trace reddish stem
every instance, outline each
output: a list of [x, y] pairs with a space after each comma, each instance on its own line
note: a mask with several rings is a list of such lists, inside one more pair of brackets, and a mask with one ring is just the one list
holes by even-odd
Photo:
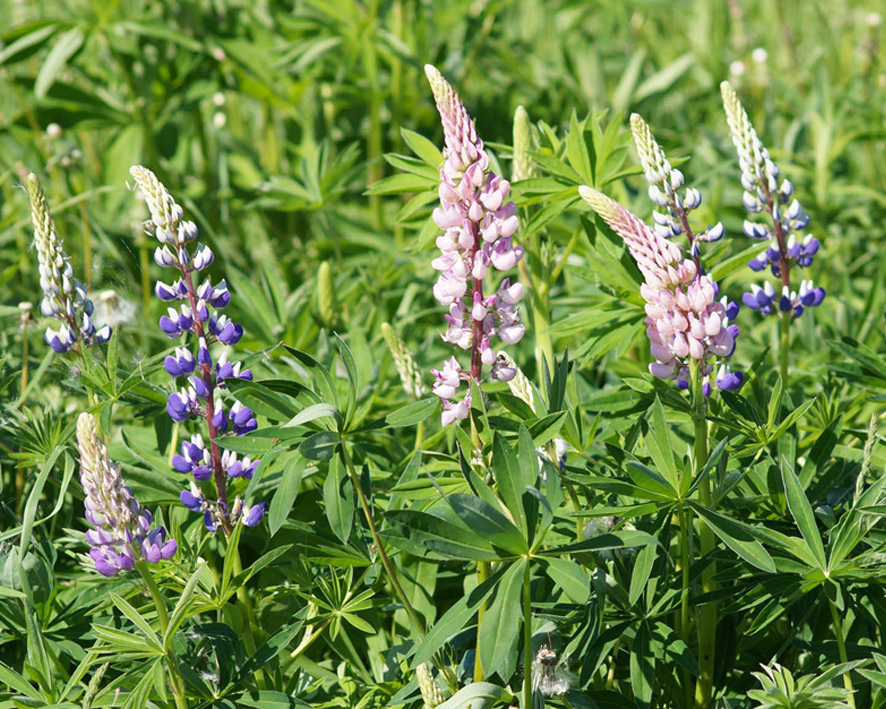
[[[482, 374], [482, 364], [480, 346], [483, 336], [483, 321], [473, 319], [472, 310], [475, 294], [478, 293], [481, 300], [483, 299], [483, 280], [472, 276], [472, 290], [470, 308], [472, 323], [472, 344], [471, 367], [471, 376], [479, 386]], [[480, 237], [476, 224], [471, 221], [471, 230], [474, 238], [474, 242], [469, 254], [472, 270], [476, 255], [479, 249]]]
[[[220, 448], [217, 443], [218, 432], [213, 420], [214, 416], [214, 384], [209, 363], [200, 365], [201, 376], [208, 390], [208, 394], [205, 398], [205, 417], [209, 435], [213, 474], [221, 516], [222, 525], [226, 535], [230, 535], [231, 530], [225, 474], [222, 468]], [[203, 324], [197, 316], [197, 300], [192, 278], [192, 269], [185, 266], [179, 265], [187, 290], [188, 301], [192, 312], [195, 333], [197, 337], [206, 339]]]

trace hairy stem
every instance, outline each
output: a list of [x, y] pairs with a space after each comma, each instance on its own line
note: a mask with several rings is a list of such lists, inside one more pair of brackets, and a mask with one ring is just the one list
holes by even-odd
[[[681, 579], [681, 598], [678, 627], [682, 638], [688, 648], [690, 645], [690, 607], [689, 603], [690, 591], [690, 550], [692, 529], [689, 516], [684, 506], [680, 505], [678, 516], [680, 529], [679, 544]], [[684, 696], [684, 706], [689, 707], [692, 703], [692, 677], [688, 670], [684, 669], [682, 673]]]

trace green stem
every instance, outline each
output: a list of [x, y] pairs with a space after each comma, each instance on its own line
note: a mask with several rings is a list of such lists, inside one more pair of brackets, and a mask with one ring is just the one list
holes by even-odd
[[[251, 601], [245, 586], [240, 585], [237, 589], [236, 593], [241, 612], [243, 617], [244, 643], [247, 652], [250, 656], [255, 653], [256, 645], [252, 629], [257, 623]], [[236, 545], [229, 546], [227, 552], [233, 554], [233, 569], [235, 577], [242, 572], [242, 564], [239, 553], [239, 537]], [[264, 673], [260, 669], [255, 672], [257, 683], [260, 689], [265, 689]]]
[[[830, 608], [834, 630], [837, 642], [841, 663], [848, 663], [848, 658], [842, 628], [842, 624], [838, 610], [833, 602], [828, 598], [828, 603]], [[855, 708], [854, 693], [854, 689], [849, 671], [843, 672], [843, 679], [844, 687], [852, 693], [848, 699], [849, 706]]]
[[[474, 658], [474, 681], [479, 682], [484, 679], [484, 675], [479, 653], [480, 645], [480, 626], [486, 610], [486, 603], [482, 602], [477, 612], [477, 639]], [[477, 561], [477, 580], [478, 586], [485, 582], [489, 577], [489, 562]]]
[[[477, 611], [477, 641], [475, 649], [473, 678], [475, 682], [479, 682], [483, 680], [484, 676], [479, 651], [479, 646], [480, 624], [485, 613], [487, 603], [483, 601]], [[472, 410], [470, 418], [471, 437], [475, 450], [472, 455], [476, 454], [479, 457], [482, 453], [482, 444]], [[478, 586], [488, 580], [490, 568], [488, 562], [478, 561], [476, 566], [477, 570], [477, 578]]]
[[531, 674], [532, 662], [532, 635], [531, 612], [531, 582], [530, 561], [527, 557], [525, 564], [523, 586], [523, 601], [524, 649], [523, 709], [532, 709], [532, 678]]
[[[714, 658], [716, 642], [717, 604], [708, 600], [701, 608], [699, 616], [698, 629], [699, 663], [701, 673], [696, 686], [696, 708], [707, 709], [712, 705]], [[698, 363], [693, 360], [692, 367], [693, 390], [694, 455], [695, 463], [694, 475], [698, 475], [707, 462], [708, 457], [707, 436], [706, 403], [703, 392], [701, 372]], [[703, 558], [712, 554], [715, 547], [714, 531], [700, 518], [699, 527], [700, 553]], [[702, 593], [707, 594], [717, 589], [714, 577], [716, 573], [716, 564], [711, 559], [702, 573]], [[711, 508], [712, 500], [710, 478], [706, 477], [699, 485], [699, 502], [707, 508]]]
[[[679, 543], [681, 578], [681, 599], [679, 619], [679, 629], [683, 640], [688, 648], [690, 645], [690, 607], [689, 603], [690, 589], [690, 551], [692, 531], [689, 516], [684, 506], [681, 505], [678, 512], [680, 529]], [[689, 707], [692, 703], [692, 676], [685, 668], [682, 673], [684, 696], [684, 706]]]
[[782, 382], [782, 387], [785, 392], [788, 390], [788, 369], [790, 342], [790, 332], [791, 316], [787, 313], [782, 313], [780, 319], [781, 323], [780, 328], [780, 371]]
[[[145, 583], [154, 603], [164, 639], [168, 629], [169, 621], [164, 599], [154, 578], [145, 561], [141, 560], [137, 562], [135, 566]], [[166, 663], [169, 673], [176, 709], [187, 709], [183, 680], [179, 672], [175, 655], [171, 649], [165, 656]]]
[[361, 485], [347, 446], [343, 441], [341, 447], [342, 455], [353, 486], [356, 490], [365, 516], [380, 557], [396, 594], [403, 605], [412, 623], [418, 637], [423, 636], [425, 631], [421, 620], [408, 598], [400, 583], [394, 567], [385, 550], [373, 517], [372, 512]]

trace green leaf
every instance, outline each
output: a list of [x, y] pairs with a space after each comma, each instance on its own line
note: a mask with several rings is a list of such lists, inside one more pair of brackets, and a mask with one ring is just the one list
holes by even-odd
[[630, 530], [621, 530], [599, 535], [584, 541], [557, 547], [549, 548], [539, 553], [543, 556], [560, 556], [564, 554], [571, 554], [598, 551], [657, 544], [656, 538], [646, 532]]
[[286, 395], [273, 390], [259, 382], [235, 378], [230, 378], [226, 383], [226, 387], [231, 390], [237, 400], [252, 409], [255, 413], [260, 414], [275, 422], [292, 418], [297, 415], [298, 405]]
[[356, 406], [356, 399], [360, 384], [357, 371], [357, 366], [353, 354], [348, 346], [342, 338], [336, 333], [334, 336], [337, 349], [344, 364], [348, 379], [347, 396], [347, 404], [345, 414], [345, 418], [349, 426]]
[[630, 663], [630, 674], [631, 686], [635, 699], [643, 706], [648, 706], [652, 698], [655, 669], [655, 658], [649, 647], [650, 643], [649, 629], [645, 621], [640, 624], [631, 646]]
[[341, 414], [335, 406], [327, 403], [319, 403], [308, 406], [301, 411], [284, 424], [280, 425], [283, 428], [298, 427], [315, 420], [326, 417], [332, 418], [337, 422], [341, 420]]
[[292, 508], [298, 494], [304, 470], [307, 464], [307, 459], [297, 453], [293, 453], [290, 459], [283, 468], [281, 480], [271, 500], [268, 513], [269, 534], [273, 537], [283, 524]]
[[142, 633], [147, 643], [162, 653], [162, 649], [159, 643], [157, 633], [152, 629], [150, 625], [133, 606], [124, 599], [111, 592], [110, 597], [115, 606], [135, 624]]
[[35, 97], [42, 100], [45, 96], [57, 77], [69, 60], [82, 47], [85, 37], [83, 30], [77, 26], [60, 35], [41, 66], [36, 78], [34, 86]]
[[583, 568], [576, 562], [560, 558], [552, 557], [542, 559], [548, 567], [548, 575], [565, 593], [573, 602], [581, 604], [586, 603], [590, 596], [590, 580]]
[[425, 420], [436, 410], [440, 400], [436, 397], [432, 397], [410, 403], [388, 414], [384, 419], [386, 426], [394, 428], [414, 425]]
[[[524, 487], [523, 480], [524, 476], [521, 471], [521, 463], [518, 459], [513, 449], [499, 432], [495, 430], [493, 440], [493, 450], [494, 472], [500, 494], [507, 508], [516, 518], [523, 536], [527, 534], [527, 523], [521, 500]], [[533, 456], [538, 458], [533, 446]]]
[[484, 613], [478, 629], [478, 652], [481, 666], [486, 677], [496, 673], [507, 656], [516, 652], [520, 624], [515, 621], [515, 614], [519, 615], [520, 601], [526, 561], [521, 559], [507, 567], [499, 583], [496, 587], [491, 602]]
[[413, 153], [423, 160], [430, 167], [437, 169], [443, 161], [443, 157], [441, 152], [433, 142], [416, 132], [401, 127], [400, 132], [402, 137]]
[[672, 451], [664, 408], [660, 399], [656, 396], [652, 409], [652, 415], [650, 423], [650, 434], [644, 438], [645, 445], [659, 472], [668, 482], [674, 491], [679, 490], [679, 477]]
[[636, 558], [632, 572], [629, 590], [629, 603], [631, 606], [635, 605], [646, 588], [655, 559], [656, 551], [656, 546], [652, 545], [648, 545], [641, 549]]
[[168, 652], [170, 648], [174, 635], [186, 618], [188, 611], [195, 600], [195, 590], [206, 567], [204, 563], [200, 563], [189, 578], [177, 602], [175, 607], [169, 617], [169, 623], [164, 634], [163, 643], [164, 649]]
[[354, 491], [349, 477], [339, 458], [335, 457], [330, 460], [329, 467], [323, 488], [323, 496], [327, 518], [333, 531], [340, 540], [346, 544], [351, 532], [354, 514]]
[[412, 669], [426, 662], [453, 636], [460, 631], [480, 606], [489, 596], [498, 584], [503, 574], [503, 570], [498, 570], [488, 579], [458, 600], [431, 628], [425, 637], [417, 643], [415, 655], [412, 660]]
[[578, 122], [574, 109], [570, 118], [569, 130], [566, 137], [567, 147], [567, 154], [569, 162], [585, 184], [591, 185], [595, 184], [588, 148], [585, 141], [584, 131], [585, 121]]
[[688, 501], [692, 508], [727, 546], [731, 549], [741, 558], [753, 566], [767, 572], [776, 573], [776, 566], [772, 558], [759, 541], [754, 537], [752, 529], [749, 525], [716, 512], [694, 502]]
[[435, 515], [415, 510], [399, 510], [386, 513], [386, 517], [407, 527], [411, 536], [428, 548], [441, 554], [458, 559], [481, 561], [491, 561], [498, 560], [499, 556], [487, 540], [461, 525]]
[[788, 507], [808, 548], [816, 562], [818, 569], [824, 573], [827, 571], [827, 563], [822, 540], [818, 530], [817, 525], [813, 511], [799, 480], [788, 461], [783, 458], [781, 462], [782, 475]]
[[340, 444], [341, 439], [338, 433], [333, 431], [323, 431], [312, 434], [300, 444], [299, 449], [302, 455], [309, 460], [324, 461], [328, 461], [334, 458], [336, 447]]
[[448, 700], [437, 706], [437, 709], [488, 709], [508, 696], [504, 689], [496, 685], [486, 682], [472, 682], [457, 692]]
[[505, 515], [477, 496], [461, 494], [451, 494], [446, 499], [455, 513], [473, 533], [481, 536], [493, 544], [516, 556], [523, 555], [528, 552], [528, 545], [526, 540], [519, 530]]

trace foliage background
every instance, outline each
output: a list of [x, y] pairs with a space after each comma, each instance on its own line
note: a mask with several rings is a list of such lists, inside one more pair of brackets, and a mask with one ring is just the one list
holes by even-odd
[[[4, 364], [0, 441], [0, 530], [13, 528], [21, 512], [15, 478], [25, 470], [24, 492], [50, 449], [65, 438], [83, 400], [77, 373], [45, 356], [38, 327], [29, 329], [31, 381], [26, 419], [13, 416], [22, 352], [18, 302], [39, 300], [26, 194], [19, 188], [22, 165], [40, 174], [72, 262], [96, 292], [110, 288], [140, 313], [124, 325], [119, 359], [125, 372], [135, 372], [168, 345], [154, 324], [162, 309], [150, 296], [150, 246], [140, 232], [145, 209], [127, 190], [128, 167], [140, 163], [151, 167], [185, 206], [218, 256], [212, 273], [226, 276], [234, 293], [232, 313], [248, 333], [240, 345], [264, 378], [286, 373], [271, 349], [281, 341], [323, 358], [334, 351], [327, 333], [334, 328], [359, 342], [364, 381], [373, 381], [373, 410], [386, 411], [405, 401], [380, 333], [381, 322], [394, 322], [423, 367], [437, 366], [447, 351], [437, 337], [442, 313], [431, 297], [432, 232], [427, 229], [428, 200], [403, 211], [406, 198], [392, 189], [367, 188], [402, 171], [385, 153], [408, 154], [402, 128], [442, 143], [438, 119], [420, 67], [430, 61], [454, 84], [507, 175], [513, 115], [518, 104], [527, 107], [543, 152], [544, 123], [563, 136], [573, 113], [624, 126], [629, 112], [641, 112], [671, 156], [691, 159], [682, 169], [706, 197], [701, 220], [723, 220], [728, 236], [724, 259], [745, 249], [737, 168], [722, 112], [717, 84], [726, 77], [736, 86], [772, 155], [793, 182], [823, 246], [815, 280], [831, 294], [823, 307], [802, 319], [793, 360], [798, 396], [818, 396], [807, 431], [810, 441], [842, 414], [846, 449], [858, 450], [871, 411], [870, 389], [882, 394], [884, 373], [847, 365], [847, 352], [830, 345], [849, 337], [875, 352], [883, 352], [884, 266], [884, 107], [886, 103], [886, 35], [876, 2], [648, 0], [643, 2], [450, 1], [181, 2], [12, 0], [0, 8], [0, 96], [0, 359]], [[631, 425], [635, 402], [621, 379], [645, 373], [648, 356], [637, 317], [594, 325], [593, 307], [612, 306], [611, 296], [579, 273], [595, 266], [593, 248], [582, 239], [551, 293], [553, 348], [577, 357], [569, 390], [588, 428], [600, 412], [600, 434], [581, 454], [591, 460], [606, 439]], [[166, 447], [170, 435], [146, 392], [130, 399], [123, 395], [111, 414], [133, 441], [115, 443], [134, 476], [140, 466], [134, 452]], [[285, 543], [306, 544], [322, 519], [322, 483], [309, 477], [282, 531]], [[737, 362], [755, 372], [775, 344], [775, 328], [744, 312]], [[79, 502], [70, 490], [63, 512], [47, 538], [63, 539], [62, 577], [75, 573], [76, 540], [62, 530], [77, 526]], [[614, 196], [648, 217], [643, 179], [636, 170], [611, 185]], [[546, 226], [549, 250], [561, 253], [579, 223], [575, 213], [557, 211]], [[368, 453], [396, 469], [412, 448], [410, 436], [397, 434]], [[323, 261], [331, 263], [338, 303], [332, 316], [317, 301], [316, 274]], [[531, 379], [542, 385], [531, 336], [511, 353]], [[174, 500], [178, 482], [144, 489], [149, 504]], [[294, 610], [272, 594], [264, 611], [269, 625]], [[743, 269], [721, 283], [734, 298], [752, 278]], [[442, 578], [444, 606], [460, 593], [460, 579]], [[316, 654], [328, 677], [339, 647]], [[326, 700], [347, 702], [345, 690], [324, 687]], [[762, 399], [771, 380], [762, 376], [750, 386]], [[253, 537], [251, 559], [266, 551], [267, 540]], [[637, 165], [632, 151], [612, 158]], [[20, 657], [24, 646], [0, 635]], [[267, 584], [297, 583], [276, 575]]]

